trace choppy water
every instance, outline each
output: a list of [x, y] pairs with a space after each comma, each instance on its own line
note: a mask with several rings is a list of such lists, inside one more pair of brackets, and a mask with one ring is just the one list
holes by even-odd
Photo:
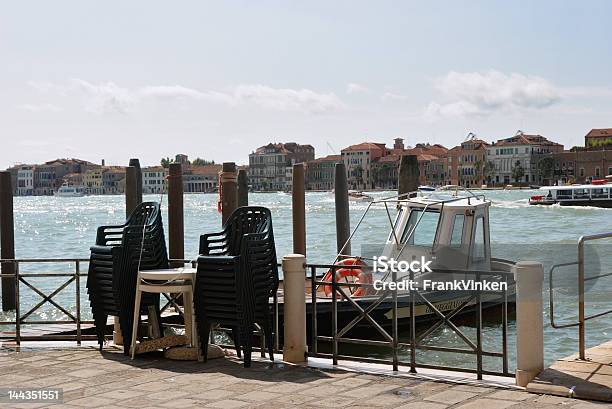
[[[528, 205], [527, 198], [534, 192], [525, 190], [484, 192], [493, 202], [490, 214], [492, 253], [494, 257], [516, 260], [535, 260], [544, 262], [546, 271], [552, 264], [576, 259], [576, 244], [579, 236], [612, 230], [612, 210], [582, 207], [536, 207]], [[29, 197], [15, 197], [16, 258], [88, 258], [89, 246], [94, 243], [97, 225], [121, 223], [124, 219], [124, 196], [96, 196], [80, 198]], [[334, 259], [336, 246], [333, 193], [306, 193], [307, 224], [307, 254], [309, 263], [330, 263]], [[221, 223], [216, 204], [217, 195], [185, 195], [185, 258], [197, 257], [199, 234], [218, 230]], [[269, 207], [273, 214], [278, 256], [292, 252], [291, 219], [291, 196], [283, 193], [259, 193], [250, 195], [250, 204]], [[548, 312], [548, 280], [545, 284], [545, 352], [547, 361], [577, 352], [577, 328], [560, 329], [550, 328]], [[569, 267], [559, 271], [559, 280], [555, 287], [564, 287], [555, 297], [555, 318], [566, 323], [577, 318], [577, 298], [574, 286], [577, 268]], [[353, 241], [353, 253], [362, 244], [380, 236], [383, 241], [389, 233], [389, 223], [384, 208], [374, 208]], [[611, 307], [608, 300], [612, 286], [612, 277], [591, 282], [588, 286], [587, 314]], [[587, 322], [587, 345], [594, 345], [610, 339], [612, 334], [612, 316]], [[612, 270], [612, 240], [598, 250], [599, 262], [590, 275]], [[485, 347], [489, 350], [500, 350], [500, 330], [498, 325], [485, 326]], [[49, 265], [42, 267], [23, 266], [21, 272], [73, 271], [74, 265]], [[432, 341], [460, 346], [460, 340], [447, 329], [435, 333]], [[39, 297], [22, 285], [22, 314], [39, 301]], [[75, 303], [74, 285], [60, 292], [59, 299], [74, 311]], [[48, 293], [54, 290], [60, 281], [34, 277], [31, 281]], [[354, 227], [368, 204], [364, 203], [351, 203], [351, 220]], [[48, 305], [35, 317], [43, 319], [61, 319], [63, 315]], [[89, 314], [87, 297], [83, 287], [81, 296], [84, 316]], [[438, 353], [433, 359], [454, 361], [458, 358]], [[509, 349], [513, 352], [513, 323], [510, 324]], [[371, 194], [377, 197], [386, 196], [389, 192], [377, 192]], [[146, 196], [145, 200], [158, 201], [160, 196]], [[163, 209], [167, 212], [167, 201], [164, 197]], [[14, 317], [10, 312], [5, 317]]]

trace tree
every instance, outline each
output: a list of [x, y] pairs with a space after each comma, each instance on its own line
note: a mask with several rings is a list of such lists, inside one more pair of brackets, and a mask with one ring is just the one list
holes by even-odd
[[165, 168], [168, 168], [170, 164], [175, 163], [174, 159], [168, 157], [166, 158], [162, 158], [160, 162], [161, 166]]
[[523, 168], [520, 163], [521, 162], [517, 160], [514, 167], [512, 169], [512, 176], [516, 183], [517, 183], [521, 180], [525, 173]]
[[191, 160], [191, 165], [198, 166], [210, 165], [214, 165], [216, 161], [212, 160], [208, 160], [204, 159], [198, 157], [192, 161]]
[[483, 173], [488, 185], [492, 184], [491, 183], [492, 178], [495, 171], [495, 166], [493, 162], [491, 161], [487, 161], [484, 165]]
[[541, 176], [546, 185], [548, 185], [553, 175], [554, 164], [554, 160], [552, 156], [546, 156], [541, 159], [538, 163], [538, 167], [540, 171]]

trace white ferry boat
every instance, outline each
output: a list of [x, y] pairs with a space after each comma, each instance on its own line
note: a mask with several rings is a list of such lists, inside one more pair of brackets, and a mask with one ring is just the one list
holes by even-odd
[[85, 190], [83, 186], [77, 186], [64, 184], [53, 194], [57, 197], [81, 197], [85, 196]]
[[529, 203], [532, 205], [552, 205], [557, 203], [562, 206], [577, 206], [612, 207], [612, 181], [602, 180], [595, 180], [590, 184], [581, 184], [561, 186], [546, 186], [539, 189], [543, 194], [531, 196]]

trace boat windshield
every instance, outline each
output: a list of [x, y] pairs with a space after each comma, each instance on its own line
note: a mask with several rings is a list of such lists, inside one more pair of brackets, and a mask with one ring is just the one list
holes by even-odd
[[412, 209], [407, 223], [400, 241], [403, 244], [407, 243], [411, 245], [432, 247], [433, 246], [436, 235], [437, 228], [440, 215], [439, 211], [418, 209]]

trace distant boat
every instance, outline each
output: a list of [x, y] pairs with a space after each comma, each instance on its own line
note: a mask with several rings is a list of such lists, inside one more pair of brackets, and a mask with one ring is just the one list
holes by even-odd
[[360, 191], [349, 191], [348, 193], [348, 197], [350, 201], [367, 202], [372, 202], [374, 199], [370, 196]]
[[436, 190], [436, 188], [431, 186], [426, 185], [422, 185], [418, 187], [418, 191], [423, 192], [432, 192]]
[[612, 182], [606, 179], [599, 179], [591, 181], [591, 184], [585, 184], [581, 185], [577, 184], [566, 186], [555, 186], [541, 187], [540, 190], [543, 194], [531, 196], [529, 200], [529, 204], [534, 205], [550, 205], [558, 203], [561, 206], [577, 206], [612, 207]]
[[85, 190], [83, 186], [77, 186], [64, 184], [53, 194], [57, 197], [81, 197], [85, 196]]

